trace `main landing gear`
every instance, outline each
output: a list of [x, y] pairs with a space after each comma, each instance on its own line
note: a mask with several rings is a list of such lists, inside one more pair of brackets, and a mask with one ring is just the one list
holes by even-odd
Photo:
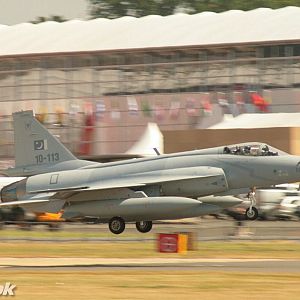
[[[117, 234], [121, 234], [125, 229], [125, 222], [123, 218], [119, 217], [113, 217], [109, 222], [109, 228], [112, 233]], [[151, 231], [152, 227], [152, 221], [138, 221], [140, 222], [136, 222], [136, 228], [139, 232], [144, 233]]]
[[147, 233], [147, 232], [151, 231], [152, 227], [152, 221], [139, 221], [141, 222], [136, 222], [136, 228], [139, 232], [143, 233]]
[[250, 201], [250, 207], [247, 209], [245, 214], [247, 219], [250, 220], [256, 220], [258, 216], [258, 211], [256, 207], [253, 205], [256, 205], [255, 191], [256, 189], [254, 186], [248, 194], [248, 196], [247, 196]]
[[109, 222], [109, 228], [111, 232], [115, 234], [119, 234], [123, 232], [125, 229], [125, 221], [120, 217], [113, 217]]

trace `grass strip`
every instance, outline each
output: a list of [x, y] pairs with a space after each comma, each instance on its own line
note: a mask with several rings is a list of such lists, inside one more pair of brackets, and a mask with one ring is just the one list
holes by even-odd
[[158, 272], [138, 270], [87, 271], [83, 270], [62, 271], [44, 270], [35, 271], [17, 270], [1, 270], [0, 277], [1, 282], [9, 281], [17, 285], [16, 296], [23, 300], [41, 299], [46, 300], [58, 299], [62, 300], [67, 299], [75, 300], [80, 299], [140, 299], [147, 300], [168, 299], [172, 300], [183, 299], [228, 299], [232, 300], [249, 299], [279, 300], [284, 299], [294, 300], [299, 299], [300, 289], [300, 274], [265, 274], [229, 272], [177, 271], [162, 271]]
[[195, 251], [188, 251], [185, 255], [179, 254], [174, 254], [158, 253], [156, 242], [150, 242], [146, 243], [138, 242], [124, 242], [120, 243], [110, 242], [68, 242], [64, 243], [46, 242], [0, 242], [0, 257], [88, 257], [111, 258], [136, 258], [159, 257], [176, 257], [199, 258], [269, 258], [296, 259], [300, 259], [300, 243], [292, 241], [274, 241], [270, 242], [252, 241], [225, 241], [221, 242], [198, 242]]

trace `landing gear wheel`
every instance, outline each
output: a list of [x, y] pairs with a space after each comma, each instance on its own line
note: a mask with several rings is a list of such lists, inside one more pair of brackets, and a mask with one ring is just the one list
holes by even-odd
[[246, 211], [246, 218], [249, 220], [256, 220], [258, 216], [258, 211], [256, 207], [249, 207]]
[[147, 232], [151, 231], [152, 227], [152, 221], [139, 221], [141, 222], [136, 222], [136, 228], [139, 232], [143, 233], [147, 233]]
[[113, 217], [109, 222], [109, 228], [111, 232], [115, 234], [119, 234], [123, 232], [125, 229], [125, 222], [122, 218], [118, 217]]

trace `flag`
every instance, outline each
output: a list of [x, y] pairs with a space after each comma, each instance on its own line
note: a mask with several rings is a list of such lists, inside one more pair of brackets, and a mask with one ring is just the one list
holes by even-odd
[[195, 99], [191, 98], [188, 98], [187, 100], [186, 107], [186, 111], [188, 115], [188, 116], [192, 117], [194, 116], [198, 116], [198, 109], [196, 107], [196, 103]]
[[268, 112], [269, 103], [261, 96], [258, 93], [254, 92], [251, 95], [251, 100], [254, 106], [255, 105], [260, 111], [264, 112]]
[[154, 108], [154, 115], [157, 121], [162, 121], [164, 119], [165, 115], [165, 111], [164, 107], [160, 104], [156, 104]]
[[96, 116], [97, 120], [99, 120], [103, 119], [105, 114], [106, 108], [105, 103], [103, 99], [101, 99], [96, 101]]
[[180, 112], [180, 102], [178, 101], [172, 101], [170, 106], [170, 110], [169, 112], [170, 118], [174, 120], [177, 119], [178, 119]]
[[46, 150], [48, 149], [47, 144], [47, 139], [43, 139], [45, 140], [35, 140], [34, 143], [34, 150]]
[[121, 115], [120, 110], [120, 105], [118, 100], [114, 99], [112, 99], [111, 102], [111, 118], [114, 120], [120, 119]]
[[150, 105], [147, 100], [143, 100], [142, 103], [142, 110], [145, 117], [152, 117], [152, 109]]
[[212, 114], [212, 106], [209, 99], [204, 99], [206, 100], [202, 100], [201, 102], [203, 110], [204, 117], [205, 116], [211, 116]]
[[127, 97], [128, 110], [130, 115], [138, 115], [138, 105], [137, 101], [135, 97], [131, 96], [132, 97]]

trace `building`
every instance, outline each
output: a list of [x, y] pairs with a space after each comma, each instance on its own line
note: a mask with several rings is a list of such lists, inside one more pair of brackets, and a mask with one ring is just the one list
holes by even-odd
[[206, 129], [182, 130], [169, 130], [163, 132], [166, 153], [180, 152], [195, 149], [209, 148], [218, 146], [254, 142], [263, 142], [283, 151], [295, 155], [300, 155], [300, 113], [269, 113], [267, 114], [255, 113], [249, 114], [242, 114], [234, 118], [229, 119], [219, 123]]
[[[163, 130], [174, 129], [205, 128], [221, 120], [224, 113], [240, 114], [246, 112], [300, 112], [300, 7], [287, 7], [275, 10], [262, 8], [250, 11], [229, 11], [221, 13], [206, 12], [194, 15], [178, 14], [170, 16], [148, 16], [141, 18], [125, 17], [113, 20], [99, 19], [84, 21], [74, 20], [62, 23], [48, 22], [35, 25], [26, 23], [12, 26], [0, 25], [0, 112], [3, 117], [0, 129], [0, 155], [11, 154], [10, 115], [12, 111], [33, 108], [41, 120], [52, 128], [73, 151], [85, 154], [124, 153], [143, 131], [147, 122], [156, 122]], [[267, 104], [262, 106], [254, 101], [253, 95], [258, 94]]]

